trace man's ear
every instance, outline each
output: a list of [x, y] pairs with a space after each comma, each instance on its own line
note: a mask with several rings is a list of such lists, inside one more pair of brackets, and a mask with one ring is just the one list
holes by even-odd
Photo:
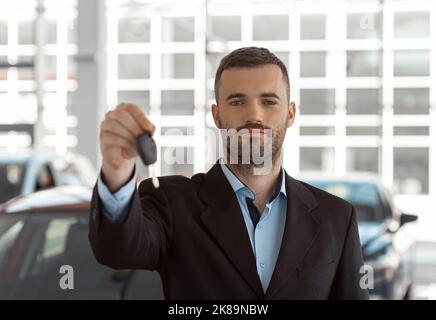
[[220, 120], [218, 114], [218, 106], [216, 104], [212, 104], [211, 109], [212, 114], [215, 124], [218, 129], [220, 129], [222, 128]]
[[292, 100], [289, 104], [288, 116], [287, 127], [287, 128], [291, 127], [295, 120], [296, 111], [296, 107], [294, 102]]

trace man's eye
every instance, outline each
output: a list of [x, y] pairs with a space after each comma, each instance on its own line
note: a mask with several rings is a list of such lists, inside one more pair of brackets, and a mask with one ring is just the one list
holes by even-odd
[[277, 104], [277, 102], [272, 100], [264, 100], [264, 104], [269, 105], [273, 105]]
[[231, 101], [230, 104], [231, 105], [233, 106], [242, 105], [243, 102], [239, 100], [233, 100], [235, 101]]

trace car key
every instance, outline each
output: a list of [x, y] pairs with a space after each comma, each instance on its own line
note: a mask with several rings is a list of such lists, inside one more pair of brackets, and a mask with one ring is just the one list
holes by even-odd
[[159, 188], [159, 181], [156, 175], [154, 164], [157, 160], [157, 149], [156, 144], [154, 140], [149, 133], [145, 132], [137, 136], [137, 140], [138, 152], [140, 157], [143, 163], [147, 166], [152, 177], [152, 181], [153, 185], [156, 189]]

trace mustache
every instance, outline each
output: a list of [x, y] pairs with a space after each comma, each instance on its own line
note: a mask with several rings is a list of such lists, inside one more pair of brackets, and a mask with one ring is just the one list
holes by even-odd
[[260, 130], [271, 129], [271, 128], [260, 123], [248, 123], [242, 126], [237, 127], [236, 130], [239, 131], [243, 129], [258, 129]]

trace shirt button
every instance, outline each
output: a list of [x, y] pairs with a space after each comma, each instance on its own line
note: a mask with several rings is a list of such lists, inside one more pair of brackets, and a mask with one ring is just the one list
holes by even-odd
[[257, 229], [260, 229], [258, 230], [262, 229], [262, 226], [261, 225], [257, 225]]
[[265, 264], [264, 263], [260, 263], [260, 267], [263, 268], [265, 267]]

